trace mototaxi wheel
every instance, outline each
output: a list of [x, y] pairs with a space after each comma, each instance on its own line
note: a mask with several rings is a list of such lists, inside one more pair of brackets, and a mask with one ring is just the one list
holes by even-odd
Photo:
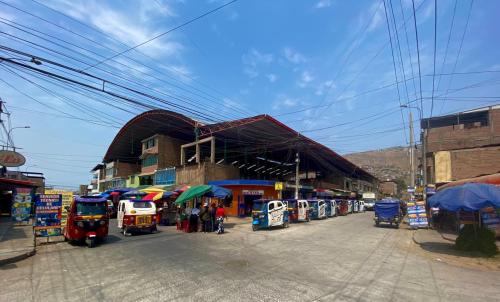
[[88, 241], [88, 247], [90, 248], [94, 248], [96, 244], [96, 239], [94, 236], [92, 239], [91, 237]]
[[252, 224], [252, 229], [253, 231], [257, 231], [258, 229], [258, 225]]

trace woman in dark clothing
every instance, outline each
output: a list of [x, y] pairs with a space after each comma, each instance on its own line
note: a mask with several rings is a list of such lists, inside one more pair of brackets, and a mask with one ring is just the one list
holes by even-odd
[[216, 230], [216, 212], [217, 208], [215, 204], [216, 203], [212, 203], [210, 210], [210, 220], [211, 224], [210, 227], [212, 232]]
[[211, 218], [209, 209], [208, 205], [206, 205], [201, 212], [200, 217], [201, 223], [202, 221], [202, 232], [209, 232], [211, 228], [210, 229]]

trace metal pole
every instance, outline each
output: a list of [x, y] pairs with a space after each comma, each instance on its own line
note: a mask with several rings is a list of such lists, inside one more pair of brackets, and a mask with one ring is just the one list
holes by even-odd
[[299, 162], [300, 164], [299, 152], [296, 152], [296, 165], [295, 182], [295, 199], [298, 199], [299, 197]]
[[414, 155], [414, 138], [413, 121], [412, 112], [413, 111], [409, 110], [410, 134], [410, 185], [413, 189], [415, 185], [415, 174]]

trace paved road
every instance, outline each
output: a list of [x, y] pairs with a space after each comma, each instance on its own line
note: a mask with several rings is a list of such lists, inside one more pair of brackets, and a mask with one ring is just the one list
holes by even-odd
[[411, 250], [417, 247], [413, 244], [411, 231], [372, 227], [372, 212], [295, 225], [287, 229], [251, 232], [249, 224], [230, 225], [235, 219], [229, 222], [226, 234], [219, 236], [212, 234], [184, 234], [169, 228], [158, 234], [126, 237], [113, 233], [107, 243], [93, 249], [63, 243], [44, 247], [34, 257], [1, 269], [0, 301], [256, 301], [474, 301], [498, 301], [500, 294], [500, 272], [477, 271], [449, 265], [418, 256]]

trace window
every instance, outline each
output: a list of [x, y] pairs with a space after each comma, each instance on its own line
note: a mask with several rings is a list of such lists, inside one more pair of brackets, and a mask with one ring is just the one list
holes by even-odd
[[152, 206], [151, 202], [133, 202], [133, 207], [136, 208], [152, 208]]
[[107, 168], [106, 171], [106, 176], [114, 176], [114, 169], [112, 166], [111, 168]]
[[147, 149], [152, 148], [156, 145], [156, 139], [154, 138], [150, 138], [152, 139], [149, 139], [143, 143], [143, 149]]
[[269, 210], [273, 210], [274, 208], [274, 203], [269, 203]]
[[156, 165], [158, 161], [158, 159], [157, 155], [151, 155], [142, 160], [142, 166], [145, 167]]
[[124, 212], [125, 210], [125, 203], [122, 203], [121, 211]]

